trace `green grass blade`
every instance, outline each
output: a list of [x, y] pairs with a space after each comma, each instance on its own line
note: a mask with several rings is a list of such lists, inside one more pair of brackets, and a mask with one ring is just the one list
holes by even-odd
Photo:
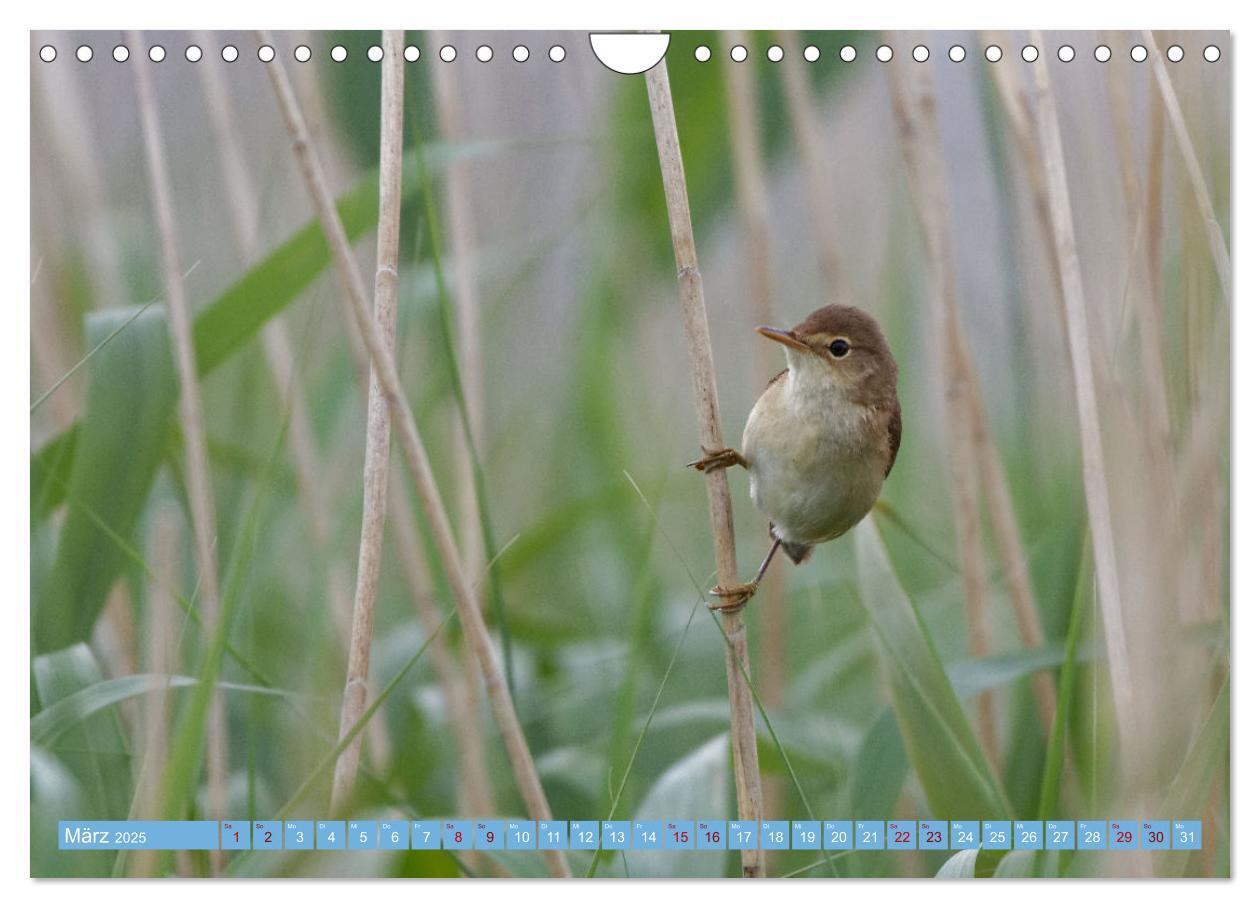
[[1069, 727], [1077, 678], [1077, 655], [1086, 615], [1092, 602], [1091, 592], [1092, 564], [1087, 541], [1082, 555], [1065, 644], [1064, 662], [1058, 678], [1057, 708], [1045, 759], [1038, 811], [1038, 816], [1043, 820], [1052, 819], [1058, 808], [1060, 779], [1066, 755], [1067, 732]]
[[[85, 819], [114, 819], [128, 815], [127, 795], [131, 773], [130, 745], [116, 710], [111, 708], [94, 714], [76, 725], [71, 734], [63, 736], [60, 758], [77, 781], [85, 796], [84, 809], [91, 812]], [[77, 643], [65, 649], [35, 657], [31, 667], [35, 697], [45, 710], [55, 710], [103, 681], [103, 675], [94, 655], [85, 643]]]
[[[75, 452], [66, 479], [68, 494], [126, 539], [132, 535], [169, 439], [170, 420], [178, 392], [164, 311], [156, 307], [137, 315], [128, 308], [95, 313], [87, 319], [88, 343], [95, 347], [112, 334], [116, 336], [91, 359], [85, 414], [75, 436]], [[115, 546], [104, 544], [98, 526], [80, 509], [72, 509], [66, 516], [51, 569], [39, 595], [32, 618], [35, 652], [49, 652], [88, 638], [125, 559]], [[129, 329], [118, 334], [116, 330], [130, 322]]]
[[[241, 350], [267, 321], [287, 308], [324, 270], [330, 261], [328, 247], [314, 218], [260, 260], [221, 295], [198, 311], [192, 328], [199, 375], [203, 376]], [[32, 503], [32, 519], [43, 519], [62, 499], [73, 463], [73, 453], [87, 449], [74, 441], [80, 427], [76, 424], [63, 431], [32, 456]], [[378, 206], [378, 179], [375, 171], [370, 171], [336, 202], [348, 239], [353, 243], [375, 226]], [[498, 152], [514, 144], [486, 142], [455, 146], [431, 146], [426, 154], [428, 167], [440, 168], [455, 160]], [[402, 191], [404, 204], [414, 200], [419, 190], [420, 158], [412, 151], [404, 159]], [[131, 392], [145, 385], [134, 385]], [[99, 338], [88, 340], [92, 346]]]
[[[51, 748], [72, 729], [87, 721], [102, 711], [127, 700], [155, 690], [187, 688], [200, 683], [198, 679], [189, 676], [157, 674], [138, 674], [99, 681], [57, 701], [32, 717], [30, 723], [31, 741], [33, 745]], [[218, 688], [228, 692], [245, 693], [292, 698], [299, 697], [297, 693], [260, 686], [218, 682]]]
[[269, 469], [257, 481], [242, 529], [233, 546], [216, 623], [207, 644], [198, 683], [178, 721], [160, 786], [160, 803], [164, 819], [180, 819], [193, 798], [202, 761], [207, 718], [229, 641], [229, 637], [239, 605], [245, 576], [254, 557], [263, 510], [271, 484], [269, 474], [279, 460], [288, 430], [288, 413], [276, 437], [269, 459]]
[[1010, 816], [1009, 804], [991, 770], [918, 613], [895, 574], [874, 521], [865, 520], [855, 529], [859, 593], [876, 637], [907, 755], [935, 817], [944, 818], [974, 816], [997, 818]]
[[910, 768], [894, 710], [887, 709], [876, 721], [864, 738], [856, 758], [850, 783], [850, 799], [853, 814], [858, 817], [892, 817]]

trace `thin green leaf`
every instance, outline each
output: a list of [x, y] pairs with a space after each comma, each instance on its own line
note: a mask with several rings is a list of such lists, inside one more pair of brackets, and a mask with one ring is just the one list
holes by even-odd
[[[95, 313], [87, 319], [88, 343], [94, 346], [129, 321], [129, 329], [120, 333], [92, 359], [85, 415], [76, 433], [66, 495], [82, 505], [124, 539], [131, 538], [168, 440], [170, 419], [178, 392], [164, 310], [153, 308], [136, 316], [129, 308]], [[116, 547], [103, 542], [98, 525], [77, 507], [68, 513], [58, 540], [57, 551], [33, 614], [34, 650], [39, 653], [56, 650], [88, 638], [125, 559]]]
[[[63, 765], [76, 779], [85, 799], [81, 805], [88, 812], [87, 818], [115, 818], [127, 816], [131, 773], [130, 745], [116, 711], [112, 709], [97, 713], [81, 722], [62, 740], [66, 751], [60, 755]], [[44, 710], [51, 709], [102, 682], [102, 672], [89, 647], [82, 642], [67, 648], [35, 657], [31, 664], [35, 698]]]
[[[267, 321], [285, 309], [321, 274], [329, 262], [329, 253], [321, 230], [314, 218], [257, 263], [221, 295], [200, 310], [194, 320], [193, 331], [198, 374], [203, 376], [241, 350]], [[32, 456], [32, 519], [43, 519], [63, 500], [76, 452], [82, 450], [75, 439], [81, 424], [74, 424], [49, 441]], [[337, 200], [338, 209], [349, 240], [353, 243], [376, 224], [378, 180], [375, 170], [365, 173], [354, 186]], [[427, 153], [429, 167], [442, 168], [453, 160], [494, 153], [517, 145], [511, 142], [482, 142], [455, 146], [431, 147]], [[402, 192], [404, 205], [414, 199], [419, 189], [420, 159], [413, 150], [404, 159]], [[129, 390], [134, 394], [147, 385], [135, 384]], [[153, 478], [149, 474], [144, 490]]]
[[855, 529], [860, 596], [879, 644], [879, 650], [892, 693], [893, 705], [909, 758], [935, 816], [944, 818], [965, 816], [1010, 817], [1010, 809], [982, 751], [914, 605], [901, 587], [873, 520], [865, 520]]
[[1064, 664], [1059, 676], [1056, 714], [1047, 747], [1038, 810], [1039, 819], [1050, 819], [1057, 812], [1060, 780], [1066, 755], [1067, 733], [1073, 708], [1077, 674], [1077, 654], [1086, 615], [1092, 602], [1091, 591], [1092, 563], [1087, 540], [1083, 548], [1064, 650]]
[[[31, 718], [30, 731], [32, 744], [50, 748], [68, 732], [105, 709], [148, 692], [168, 688], [174, 689], [190, 687], [200, 682], [191, 676], [155, 674], [138, 674], [99, 681], [57, 701]], [[292, 692], [260, 686], [218, 682], [218, 687], [223, 691], [295, 698], [300, 696]]]
[[910, 768], [897, 719], [892, 709], [884, 711], [865, 736], [854, 764], [850, 787], [850, 801], [853, 815], [859, 817], [892, 817]]

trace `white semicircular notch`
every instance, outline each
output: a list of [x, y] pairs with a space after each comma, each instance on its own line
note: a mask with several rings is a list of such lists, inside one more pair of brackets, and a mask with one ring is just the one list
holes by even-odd
[[641, 74], [652, 68], [663, 59], [668, 48], [671, 36], [667, 33], [590, 33], [591, 47], [597, 58], [607, 67], [617, 73], [628, 75]]

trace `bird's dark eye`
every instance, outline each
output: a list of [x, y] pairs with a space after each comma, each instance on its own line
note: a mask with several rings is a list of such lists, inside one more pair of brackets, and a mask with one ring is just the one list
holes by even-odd
[[831, 342], [828, 348], [831, 354], [837, 358], [841, 358], [847, 355], [850, 351], [851, 347], [849, 342], [843, 338], [837, 338]]

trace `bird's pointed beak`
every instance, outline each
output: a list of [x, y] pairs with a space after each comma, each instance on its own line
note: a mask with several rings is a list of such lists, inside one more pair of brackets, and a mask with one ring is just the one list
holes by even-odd
[[759, 334], [773, 341], [795, 349], [808, 352], [810, 348], [791, 331], [767, 326], [759, 326], [755, 329]]

